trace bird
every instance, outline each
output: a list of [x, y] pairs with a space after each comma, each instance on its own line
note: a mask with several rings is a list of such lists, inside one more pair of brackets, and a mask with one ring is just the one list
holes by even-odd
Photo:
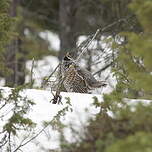
[[99, 88], [106, 85], [105, 82], [96, 80], [92, 74], [91, 72], [86, 69], [79, 66], [71, 56], [70, 56], [68, 52], [64, 57], [62, 61], [61, 68], [61, 73], [63, 81], [63, 85], [67, 92], [85, 93], [89, 93], [92, 89]]

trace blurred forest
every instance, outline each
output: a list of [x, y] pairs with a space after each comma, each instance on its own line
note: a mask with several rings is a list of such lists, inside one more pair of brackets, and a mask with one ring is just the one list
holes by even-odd
[[[45, 56], [52, 55], [58, 57], [59, 61], [68, 52], [78, 49], [77, 43], [78, 39], [81, 35], [88, 37], [96, 32], [100, 28], [100, 32], [95, 40], [100, 44], [93, 50], [88, 48], [87, 52], [83, 57], [87, 69], [92, 72], [101, 77], [103, 71], [110, 67], [111, 72], [116, 79], [117, 84], [112, 93], [104, 95], [104, 102], [100, 102], [94, 97], [94, 106], [102, 108], [100, 112], [95, 119], [89, 121], [89, 125], [84, 126], [86, 131], [83, 136], [79, 135], [80, 139], [73, 143], [69, 143], [64, 137], [61, 130], [61, 151], [64, 152], [152, 152], [152, 103], [146, 104], [139, 102], [144, 99], [152, 100], [152, 12], [152, 0], [63, 0], [0, 0], [0, 77], [5, 79], [5, 86], [14, 87], [25, 85], [25, 77], [27, 73], [26, 62], [32, 59], [38, 60]], [[30, 127], [34, 125], [30, 119], [24, 119], [25, 111], [21, 112], [22, 117], [17, 117], [23, 121], [16, 123], [15, 118], [5, 125], [4, 130], [10, 134], [17, 135], [13, 127], [13, 123], [22, 126], [22, 123]], [[60, 49], [58, 52], [50, 48], [49, 40], [41, 36], [41, 33], [48, 31], [58, 34], [60, 41]], [[125, 102], [131, 99], [137, 99], [140, 101], [133, 107]], [[107, 44], [109, 48], [109, 53], [106, 47], [101, 46], [101, 41]], [[98, 62], [94, 63], [93, 56], [99, 56]], [[6, 144], [0, 141], [0, 147]], [[52, 150], [46, 149], [45, 152], [51, 152]], [[104, 65], [105, 66], [101, 66], [101, 58]], [[109, 110], [113, 116], [108, 115]], [[76, 134], [72, 128], [73, 134]], [[97, 71], [95, 70], [98, 65]], [[8, 151], [11, 151], [8, 147]]]
[[[1, 3], [2, 9], [5, 10], [5, 15], [7, 15], [7, 21], [4, 20], [4, 14], [1, 23], [6, 23], [1, 25], [4, 28], [1, 28], [3, 33], [7, 33], [7, 41], [2, 46], [4, 51], [6, 52], [1, 54], [6, 62], [2, 64], [8, 69], [6, 70], [0, 70], [1, 76], [5, 78], [5, 84], [11, 87], [20, 85], [24, 84], [25, 80], [26, 72], [25, 65], [26, 61], [33, 58], [36, 60], [41, 58], [50, 54], [58, 57], [60, 61], [65, 53], [71, 51], [76, 48], [76, 44], [79, 36], [83, 35], [87, 36], [93, 34], [98, 28], [102, 28], [120, 19], [129, 17], [134, 14], [126, 8], [130, 0], [124, 1], [119, 1], [115, 0], [111, 2], [107, 0], [94, 0], [96, 1], [88, 0], [77, 0], [73, 1], [67, 0], [61, 1], [63, 0], [45, 0], [41, 1], [33, 0], [28, 1], [22, 0], [17, 0], [7, 1], [7, 0]], [[115, 37], [117, 33], [124, 31], [128, 31], [132, 30], [137, 31], [141, 31], [140, 27], [135, 26], [135, 19], [131, 20], [128, 20], [126, 24], [119, 23], [105, 31], [101, 35], [111, 35]], [[50, 50], [48, 39], [41, 36], [41, 32], [50, 31], [55, 33], [59, 35], [60, 43], [60, 49], [59, 53], [51, 49]], [[91, 52], [87, 51], [90, 53], [87, 58], [91, 58]], [[131, 27], [127, 24], [132, 24]], [[6, 30], [6, 26], [8, 27]]]

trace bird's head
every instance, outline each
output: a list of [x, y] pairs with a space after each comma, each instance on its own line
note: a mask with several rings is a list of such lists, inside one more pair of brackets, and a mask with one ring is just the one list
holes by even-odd
[[69, 62], [73, 61], [73, 59], [69, 52], [67, 52], [63, 59], [63, 61], [68, 62]]
[[65, 70], [69, 68], [69, 67], [74, 65], [75, 63], [74, 64], [74, 59], [71, 57], [70, 53], [67, 53], [63, 58], [62, 63], [65, 69]]

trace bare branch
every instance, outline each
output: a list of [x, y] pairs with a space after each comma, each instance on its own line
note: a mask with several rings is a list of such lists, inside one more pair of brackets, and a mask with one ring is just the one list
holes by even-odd
[[59, 63], [53, 71], [47, 78], [43, 80], [41, 87], [43, 88], [48, 81], [56, 71], [59, 67], [61, 63]]
[[111, 62], [105, 66], [101, 69], [94, 73], [93, 75], [95, 75], [99, 73], [100, 73], [105, 70], [113, 64], [113, 62]]
[[30, 88], [34, 87], [33, 86], [33, 82], [34, 82], [33, 78], [33, 74], [34, 64], [34, 57], [32, 60], [32, 65], [30, 75]]
[[22, 143], [12, 152], [16, 152], [22, 147], [29, 143], [40, 135], [48, 126], [49, 125], [46, 126], [42, 129], [34, 136], [30, 139], [24, 143], [22, 145]]
[[[80, 54], [75, 61], [78, 62], [79, 61], [81, 57], [88, 48], [93, 41], [100, 32], [100, 35], [104, 33], [105, 31], [106, 33], [106, 30], [121, 22], [126, 22], [128, 18], [129, 20], [129, 18], [133, 16], [128, 16], [130, 17], [123, 18], [116, 21], [108, 25], [101, 29], [97, 29], [96, 33], [94, 34], [91, 40], [90, 40], [90, 38], [89, 36], [88, 40], [87, 40], [84, 41], [86, 42], [84, 46], [82, 44], [84, 43], [82, 42], [83, 43], [79, 45], [78, 50], [82, 49], [81, 53]], [[89, 39], [90, 41], [88, 43], [88, 41]]]
[[97, 30], [93, 37], [87, 45], [82, 51], [78, 57], [77, 57], [76, 61], [77, 63], [83, 54], [85, 52], [92, 42], [96, 37], [97, 35], [100, 31], [98, 28]]

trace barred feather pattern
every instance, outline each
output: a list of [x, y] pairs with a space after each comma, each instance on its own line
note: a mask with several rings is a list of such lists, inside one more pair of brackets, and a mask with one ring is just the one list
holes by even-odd
[[85, 81], [83, 77], [78, 74], [74, 66], [75, 65], [70, 65], [70, 66], [64, 75], [65, 78], [63, 84], [67, 91], [70, 92], [85, 93], [87, 93], [89, 88], [87, 86]]
[[104, 81], [97, 81], [91, 73], [87, 70], [83, 68], [82, 68], [76, 64], [72, 58], [68, 55], [66, 55], [63, 60], [61, 68], [62, 77], [63, 81], [64, 79], [63, 84], [67, 92], [87, 93], [92, 89], [99, 88], [104, 85], [106, 84], [102, 82]]

